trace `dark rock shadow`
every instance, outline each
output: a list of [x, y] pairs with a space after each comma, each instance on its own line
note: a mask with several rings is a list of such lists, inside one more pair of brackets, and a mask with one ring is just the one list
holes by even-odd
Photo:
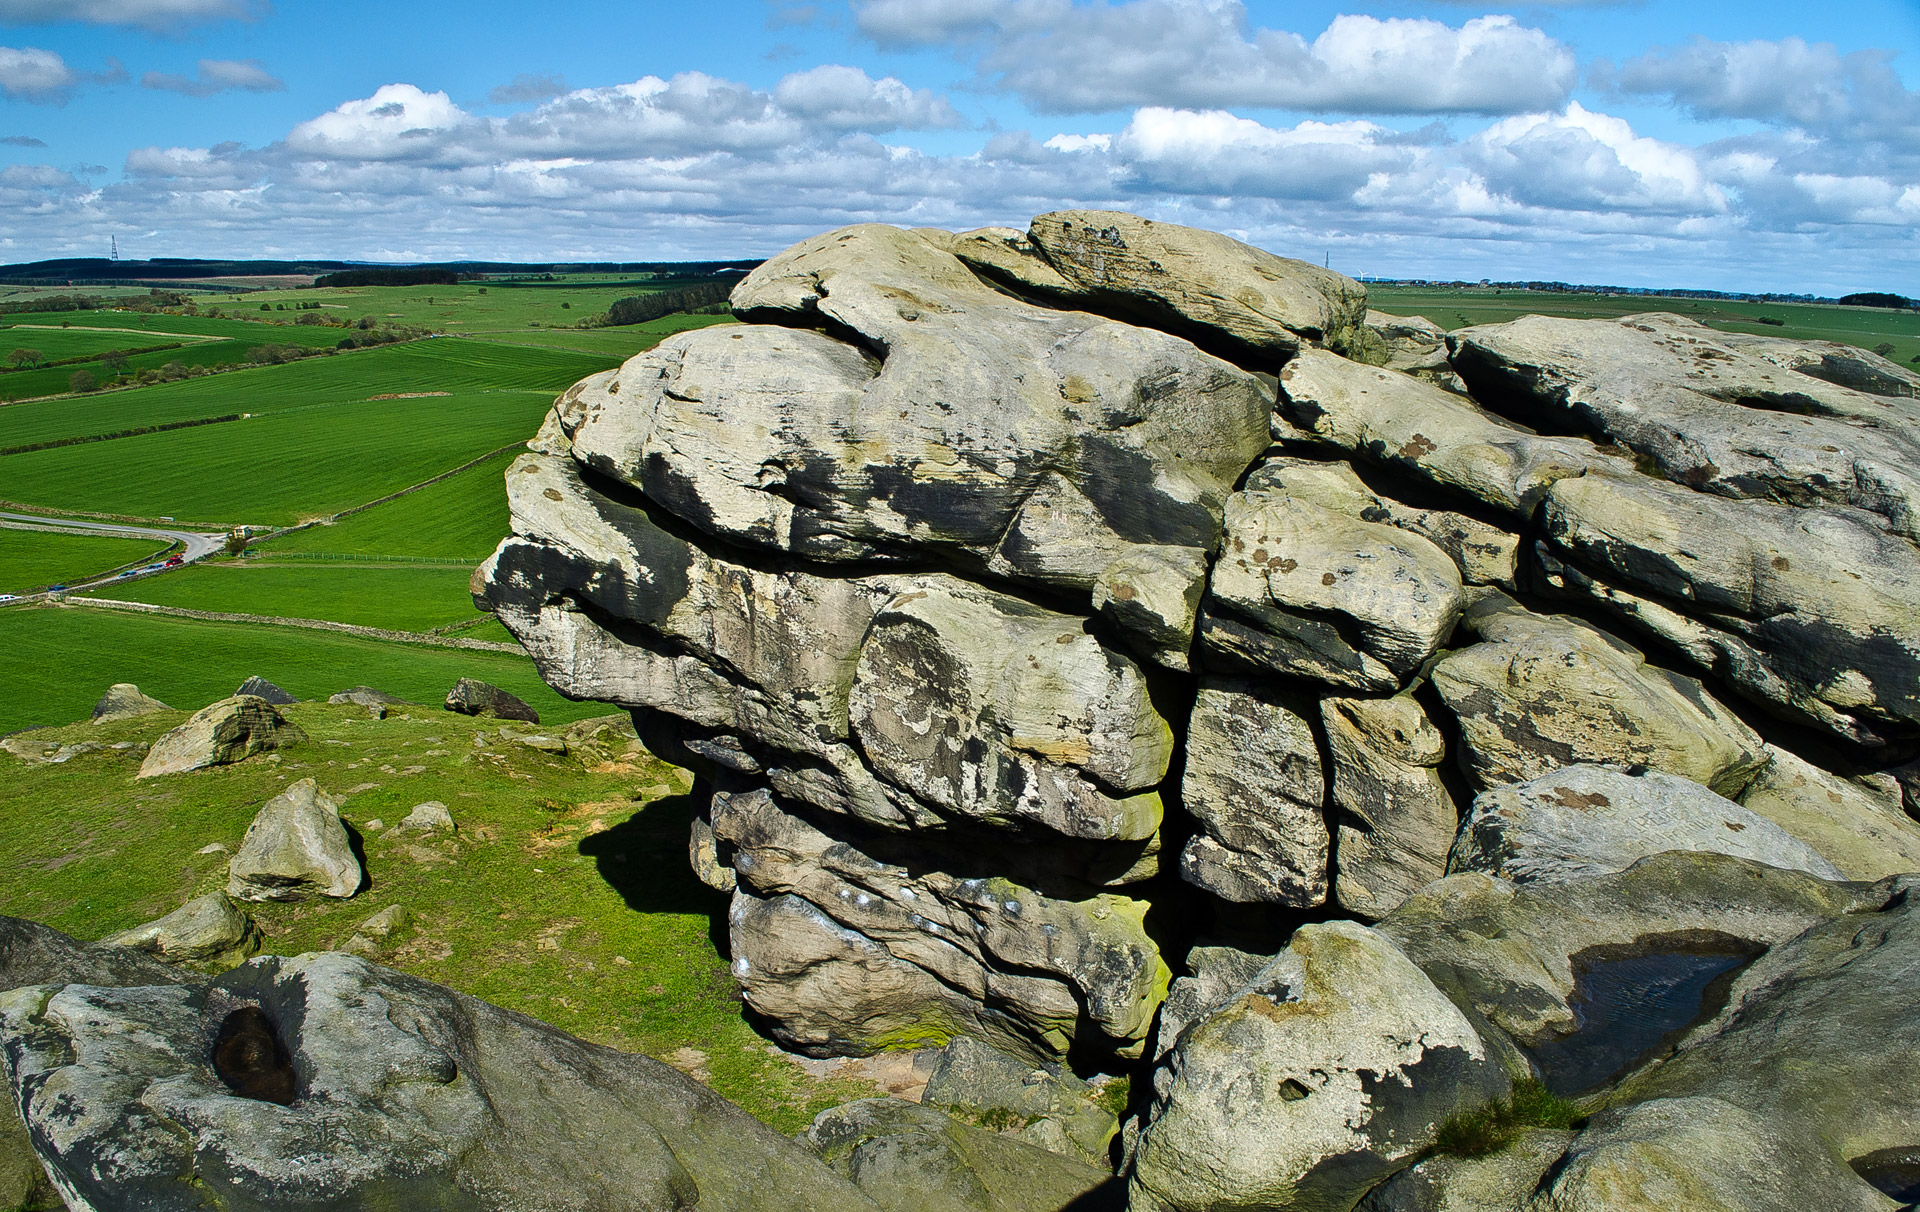
[[362, 878], [355, 891], [356, 896], [367, 891], [374, 886], [364, 844], [364, 838], [360, 830], [343, 819], [342, 823], [348, 838], [351, 852], [360, 866]]
[[681, 794], [661, 798], [646, 804], [625, 821], [582, 839], [578, 847], [580, 854], [594, 859], [600, 877], [621, 896], [628, 908], [643, 913], [705, 914], [719, 923], [723, 945], [727, 897], [702, 883], [694, 874], [688, 862], [688, 831], [697, 806], [693, 795]]

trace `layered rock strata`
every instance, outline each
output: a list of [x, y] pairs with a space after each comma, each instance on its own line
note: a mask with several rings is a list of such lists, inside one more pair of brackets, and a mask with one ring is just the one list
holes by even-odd
[[[1141, 1052], [1185, 941], [1230, 903], [1390, 922], [1455, 880], [1620, 879], [1671, 850], [1725, 862], [1879, 879], [1920, 855], [1909, 784], [1920, 737], [1920, 566], [1908, 499], [1917, 438], [1913, 375], [1845, 349], [1719, 334], [1673, 317], [1519, 322], [1447, 334], [1425, 321], [1369, 313], [1359, 283], [1207, 233], [1107, 212], [1058, 212], [1019, 232], [845, 228], [800, 243], [745, 277], [732, 296], [738, 323], [687, 332], [569, 389], [507, 479], [514, 531], [476, 576], [476, 589], [564, 693], [627, 707], [650, 748], [706, 776], [689, 855], [704, 880], [730, 894], [730, 954], [745, 997], [790, 1047], [844, 1054], [971, 1034], [1032, 1058]], [[1567, 806], [1606, 787], [1631, 790], [1611, 816]], [[1520, 1056], [1497, 1030], [1485, 1055]], [[1140, 1180], [1165, 1203], [1173, 1180]]]

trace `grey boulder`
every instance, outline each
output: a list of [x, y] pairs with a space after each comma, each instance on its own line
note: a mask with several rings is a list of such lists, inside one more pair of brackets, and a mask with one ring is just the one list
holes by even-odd
[[145, 951], [167, 961], [222, 968], [231, 967], [258, 953], [264, 942], [257, 925], [224, 893], [216, 891], [197, 897], [165, 916], [104, 939], [105, 943]]
[[212, 704], [154, 742], [135, 777], [143, 779], [237, 762], [261, 753], [277, 750], [305, 740], [305, 734], [263, 699], [251, 696], [235, 696]]
[[273, 683], [255, 675], [249, 676], [234, 693], [238, 695], [251, 695], [262, 698], [277, 706], [290, 705], [300, 701], [291, 694]]
[[1132, 1158], [1129, 1207], [1136, 1212], [1169, 1212], [1190, 1208], [1350, 1207], [1371, 1187], [1412, 1160], [1432, 1142], [1440, 1121], [1508, 1093], [1509, 1075], [1463, 1014], [1388, 937], [1349, 921], [1304, 926], [1250, 984], [1182, 1034], [1164, 1060], [1171, 1078], [1156, 1096]]
[[485, 682], [462, 677], [446, 695], [445, 708], [460, 714], [534, 723], [540, 723], [538, 713], [522, 700], [508, 692]]
[[1463, 620], [1482, 642], [1450, 653], [1432, 668], [1432, 682], [1461, 727], [1461, 764], [1482, 787], [1495, 787], [1537, 777], [1569, 765], [1592, 763], [1644, 766], [1685, 777], [1734, 797], [1767, 760], [1760, 736], [1691, 679], [1646, 663], [1643, 654], [1616, 638], [1572, 617], [1533, 614], [1496, 591], [1489, 591]]
[[891, 1098], [860, 1100], [820, 1113], [803, 1138], [826, 1162], [889, 1212], [1056, 1212], [1068, 1208], [1120, 1212], [1122, 1205], [1106, 1171], [1007, 1136], [957, 1121], [938, 1109]]
[[1571, 766], [1528, 781], [1484, 792], [1473, 801], [1449, 855], [1448, 872], [1479, 871], [1518, 883], [1575, 879], [1622, 870], [1651, 854], [1677, 850], [1722, 853], [1838, 881], [1843, 874], [1816, 850], [1771, 821], [1691, 780], [1648, 770], [1582, 764]]
[[1369, 1193], [1357, 1206], [1356, 1212], [1529, 1212], [1542, 1176], [1563, 1156], [1574, 1133], [1550, 1129], [1533, 1129], [1522, 1132], [1515, 1141], [1488, 1155], [1470, 1157], [1447, 1154], [1434, 1155], [1399, 1173]]
[[364, 880], [363, 870], [338, 811], [338, 804], [310, 778], [297, 781], [265, 805], [250, 824], [238, 851], [230, 861], [226, 895], [246, 901], [300, 901], [316, 895], [337, 898], [352, 898]]
[[113, 684], [92, 709], [91, 720], [96, 724], [131, 718], [171, 709], [164, 703], [141, 692], [136, 684]]
[[1877, 880], [1889, 875], [1920, 872], [1920, 824], [1902, 812], [1896, 797], [1875, 796], [1857, 783], [1832, 774], [1779, 747], [1769, 745], [1770, 760], [1743, 793], [1740, 804], [1808, 844], [1852, 880]]
[[1181, 851], [1181, 875], [1189, 882], [1231, 902], [1314, 906], [1326, 901], [1331, 841], [1323, 815], [1326, 779], [1310, 722], [1268, 685], [1231, 679], [1203, 678], [1188, 720], [1186, 762], [1181, 778], [1182, 802], [1202, 826]]
[[572, 1212], [593, 1208], [753, 1210], [868, 1210], [874, 1204], [806, 1151], [660, 1062], [582, 1042], [542, 1023], [338, 952], [255, 960], [206, 985], [166, 984], [130, 989], [44, 983], [0, 996], [0, 1026], [15, 1100], [54, 1181], [73, 1207], [173, 1212], [193, 1209], [390, 1207]]
[[1339, 813], [1334, 896], [1345, 909], [1371, 919], [1383, 916], [1415, 891], [1443, 875], [1459, 822], [1459, 812], [1439, 770], [1447, 756], [1446, 738], [1411, 693], [1380, 699], [1326, 698], [1321, 701], [1321, 717], [1331, 759], [1331, 801]]
[[1022, 1137], [1038, 1144], [1044, 1127], [1061, 1136], [1070, 1148], [1087, 1159], [1100, 1160], [1117, 1129], [1115, 1114], [1091, 1101], [1092, 1087], [1058, 1062], [1036, 1065], [966, 1036], [952, 1040], [937, 1056], [921, 1100], [924, 1105], [953, 1109], [978, 1121], [996, 1115], [1023, 1127]]

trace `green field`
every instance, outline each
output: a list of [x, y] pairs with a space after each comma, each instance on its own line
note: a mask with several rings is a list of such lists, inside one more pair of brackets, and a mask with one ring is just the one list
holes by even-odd
[[172, 545], [144, 539], [80, 535], [0, 527], [0, 593], [23, 594], [54, 584], [75, 582], [93, 574], [105, 572], [136, 561], [146, 560], [170, 550]]
[[327, 562], [278, 563], [268, 559], [214, 560], [169, 574], [101, 588], [93, 596], [199, 610], [316, 619], [404, 631], [422, 632], [471, 619], [476, 613], [467, 591], [471, 565], [379, 564]]
[[[304, 703], [285, 710], [308, 740], [267, 759], [135, 783], [141, 748], [91, 753], [61, 764], [30, 767], [9, 757], [0, 768], [0, 912], [33, 918], [87, 940], [136, 925], [224, 884], [226, 863], [260, 804], [297, 778], [312, 777], [343, 802], [342, 816], [359, 835], [370, 885], [351, 899], [248, 906], [274, 953], [291, 955], [346, 944], [362, 921], [391, 905], [405, 906], [413, 920], [374, 951], [378, 962], [454, 986], [600, 1043], [672, 1059], [699, 1056], [708, 1084], [785, 1132], [798, 1131], [823, 1108], [872, 1091], [813, 1080], [769, 1050], [741, 1017], [733, 982], [710, 934], [727, 901], [695, 880], [684, 859], [690, 807], [686, 777], [643, 754], [622, 754], [618, 738], [608, 747], [621, 761], [548, 754], [503, 740], [498, 725], [424, 706], [371, 721], [363, 708]], [[142, 745], [184, 718], [176, 712], [98, 726], [81, 724], [33, 737]], [[427, 798], [445, 802], [460, 828], [451, 841], [389, 836], [374, 821], [390, 826]], [[162, 695], [178, 705], [198, 706], [199, 698]]]
[[424, 326], [458, 334], [531, 328], [535, 325], [568, 328], [605, 311], [615, 300], [661, 289], [674, 284], [640, 279], [610, 282], [605, 276], [588, 281], [555, 283], [484, 281], [435, 286], [327, 288], [255, 293], [235, 302], [232, 309], [285, 304], [288, 312], [259, 313], [277, 318], [291, 315], [296, 304], [319, 302], [324, 315], [357, 319], [369, 315], [380, 321]]
[[[1725, 331], [1781, 338], [1839, 341], [1871, 350], [1885, 342], [1895, 346], [1889, 357], [1905, 366], [1920, 358], [1920, 311], [1798, 303], [1754, 303], [1655, 296], [1600, 295], [1485, 288], [1433, 288], [1369, 284], [1369, 306], [1391, 314], [1422, 316], [1445, 329], [1507, 322], [1529, 313], [1574, 318], [1610, 318], [1646, 312], [1670, 312]], [[1759, 323], [1760, 317], [1785, 321], [1779, 325]]]
[[[128, 353], [127, 371], [158, 370], [175, 362], [187, 368], [233, 366], [251, 362], [254, 348], [270, 345], [295, 345], [307, 348], [332, 348], [346, 333], [332, 327], [278, 323], [251, 322], [211, 317], [108, 311], [24, 315], [0, 333], [0, 359], [16, 348], [36, 349], [50, 359], [95, 355], [116, 349]], [[97, 359], [58, 367], [0, 371], [0, 399], [17, 400], [69, 393], [71, 375], [84, 369], [103, 383], [115, 373]]]
[[438, 648], [277, 626], [217, 623], [78, 606], [0, 609], [0, 687], [0, 733], [35, 725], [54, 725], [85, 718], [102, 692], [115, 682], [131, 682], [173, 706], [193, 709], [228, 695], [249, 675], [260, 675], [302, 698], [322, 698], [354, 685], [369, 684], [405, 698], [438, 704], [460, 676], [476, 677], [507, 689], [532, 704], [545, 720], [564, 722], [607, 712], [605, 704], [570, 703], [541, 682], [530, 659], [517, 654]]
[[264, 555], [281, 556], [289, 553], [366, 556], [406, 555], [461, 560], [476, 564], [489, 555], [508, 532], [509, 524], [503, 480], [507, 466], [522, 452], [517, 446], [446, 480], [332, 524], [305, 528], [259, 546]]

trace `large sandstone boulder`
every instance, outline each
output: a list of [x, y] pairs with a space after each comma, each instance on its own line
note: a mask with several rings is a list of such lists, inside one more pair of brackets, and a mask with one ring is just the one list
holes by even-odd
[[1003, 241], [999, 253], [987, 241], [961, 243], [957, 254], [983, 271], [1073, 306], [1176, 332], [1207, 345], [1219, 345], [1267, 368], [1276, 367], [1304, 345], [1327, 345], [1346, 352], [1365, 347], [1366, 290], [1359, 282], [1304, 261], [1279, 257], [1217, 232], [1154, 221], [1115, 211], [1065, 210], [1034, 217], [1026, 237], [1037, 258], [1023, 257]]
[[251, 695], [262, 698], [276, 706], [291, 705], [300, 701], [281, 687], [256, 675], [251, 675], [234, 691], [235, 695]]
[[104, 939], [103, 943], [145, 951], [167, 961], [227, 968], [244, 961], [260, 951], [264, 941], [256, 924], [224, 893], [216, 891], [190, 900], [180, 908], [157, 919]]
[[113, 685], [92, 708], [91, 721], [97, 724], [132, 718], [171, 709], [164, 703], [141, 692], [136, 684], [124, 683]]
[[1099, 1212], [1121, 1212], [1122, 1201], [1097, 1190], [1110, 1182], [1109, 1172], [1007, 1136], [959, 1121], [937, 1109], [891, 1098], [859, 1100], [821, 1113], [808, 1128], [804, 1138], [836, 1172], [842, 1174], [889, 1212], [1056, 1212], [1068, 1208]]
[[1766, 818], [1687, 779], [1643, 769], [1576, 764], [1523, 783], [1494, 789], [1478, 796], [1461, 824], [1447, 864], [1450, 872], [1479, 871], [1518, 883], [1578, 879], [1625, 869], [1648, 855], [1669, 851], [1700, 851], [1727, 854], [1836, 881], [1845, 877], [1816, 850]]
[[1574, 1133], [1552, 1129], [1525, 1130], [1513, 1142], [1489, 1154], [1469, 1157], [1442, 1153], [1425, 1159], [1375, 1188], [1357, 1206], [1356, 1212], [1528, 1212], [1543, 1175], [1564, 1155]]
[[1767, 759], [1763, 743], [1757, 734], [1712, 697], [1696, 681], [1646, 663], [1640, 651], [1576, 618], [1532, 614], [1501, 594], [1490, 592], [1469, 613], [1465, 621], [1482, 642], [1447, 655], [1432, 669], [1433, 684], [1461, 726], [1461, 764], [1482, 787], [1494, 787], [1538, 777], [1571, 764], [1641, 765], [1687, 778], [1727, 795], [1736, 796]]
[[108, 1212], [243, 1208], [410, 1207], [536, 1212], [592, 1208], [830, 1211], [874, 1209], [875, 1204], [816, 1157], [662, 1063], [583, 1042], [550, 1027], [459, 993], [337, 953], [254, 960], [207, 985], [161, 984], [125, 989], [43, 983], [0, 995], [0, 1032], [13, 1092], [40, 1154], [70, 1205]]
[[1769, 761], [1741, 795], [1742, 806], [1763, 817], [1819, 852], [1849, 879], [1873, 881], [1895, 874], [1920, 872], [1920, 823], [1903, 814], [1897, 802], [1871, 794], [1859, 784], [1836, 776], [1779, 747], [1769, 745]]
[[931, 1070], [921, 1101], [925, 1105], [952, 1109], [954, 1114], [1020, 1124], [1022, 1138], [1046, 1147], [1043, 1140], [1056, 1133], [1068, 1148], [1087, 1158], [1101, 1160], [1118, 1126], [1114, 1113], [1092, 1101], [1093, 1088], [1061, 1063], [1036, 1065], [964, 1036], [950, 1042], [940, 1053]]
[[254, 755], [281, 749], [304, 740], [306, 735], [262, 698], [237, 695], [212, 704], [154, 742], [135, 777], [143, 779], [238, 762]]
[[1179, 868], [1186, 880], [1230, 902], [1265, 902], [1309, 908], [1326, 900], [1331, 841], [1323, 814], [1326, 780], [1310, 721], [1270, 689], [1249, 681], [1209, 678], [1201, 682], [1188, 723], [1186, 760], [1181, 782], [1182, 804], [1203, 826], [1182, 851]]
[[245, 901], [300, 901], [315, 895], [337, 898], [352, 898], [364, 880], [363, 869], [339, 814], [339, 805], [310, 778], [298, 780], [264, 806], [249, 825], [239, 849], [230, 861], [226, 896]]
[[1156, 1098], [1133, 1157], [1129, 1207], [1137, 1212], [1170, 1212], [1189, 1208], [1351, 1207], [1365, 1191], [1425, 1150], [1443, 1119], [1507, 1094], [1509, 1076], [1465, 1017], [1389, 938], [1352, 922], [1304, 926], [1251, 983], [1186, 1031], [1168, 1054], [1169, 1088]]
[[521, 699], [498, 687], [475, 679], [462, 677], [446, 695], [444, 704], [447, 710], [467, 715], [535, 723], [540, 723], [538, 713]]

